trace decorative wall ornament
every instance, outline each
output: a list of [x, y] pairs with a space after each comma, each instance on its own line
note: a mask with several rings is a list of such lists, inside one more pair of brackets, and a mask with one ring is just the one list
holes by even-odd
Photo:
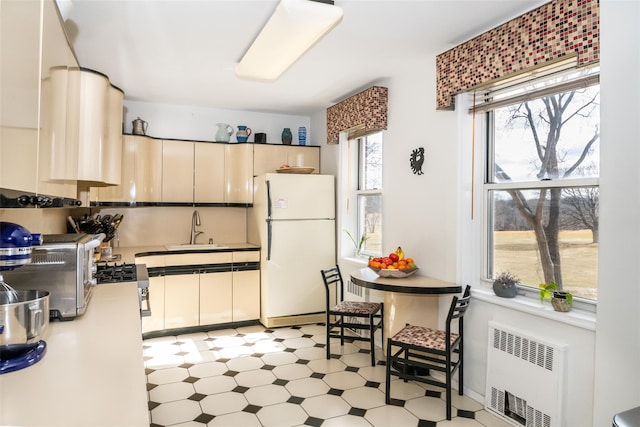
[[388, 88], [377, 86], [373, 86], [363, 91], [350, 97], [339, 103], [332, 106], [327, 109], [327, 144], [337, 144], [340, 131], [349, 131], [351, 137], [355, 137], [364, 136], [387, 128], [387, 114]]
[[560, 59], [575, 56], [577, 67], [599, 63], [599, 0], [556, 0], [545, 4], [506, 23], [484, 33], [437, 56], [436, 61], [437, 98], [436, 109], [454, 109], [454, 95], [481, 85], [539, 67]]
[[414, 150], [413, 150], [410, 156], [410, 165], [412, 170], [414, 174], [421, 175], [423, 174], [422, 167], [425, 157], [424, 155], [425, 151], [423, 147], [420, 147]]

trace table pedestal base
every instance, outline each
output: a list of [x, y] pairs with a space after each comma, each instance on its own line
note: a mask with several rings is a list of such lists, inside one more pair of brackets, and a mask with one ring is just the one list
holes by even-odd
[[382, 347], [386, 348], [386, 338], [390, 338], [403, 328], [407, 323], [426, 327], [437, 328], [438, 322], [438, 305], [439, 295], [405, 294], [401, 293], [385, 292], [384, 302], [385, 306], [384, 333], [386, 337]]

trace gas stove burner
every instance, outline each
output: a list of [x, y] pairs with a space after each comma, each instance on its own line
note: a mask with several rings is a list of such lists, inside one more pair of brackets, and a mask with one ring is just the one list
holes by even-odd
[[136, 266], [135, 264], [130, 264], [122, 263], [124, 264], [100, 265], [97, 266], [96, 275], [96, 279], [98, 284], [109, 283], [117, 283], [137, 281]]

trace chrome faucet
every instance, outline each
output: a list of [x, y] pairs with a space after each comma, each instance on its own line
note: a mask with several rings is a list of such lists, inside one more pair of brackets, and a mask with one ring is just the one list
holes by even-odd
[[192, 217], [191, 235], [190, 240], [190, 244], [195, 244], [198, 235], [203, 234], [203, 232], [201, 231], [196, 231], [195, 228], [196, 226], [200, 226], [201, 224], [199, 213], [197, 210], [194, 210]]

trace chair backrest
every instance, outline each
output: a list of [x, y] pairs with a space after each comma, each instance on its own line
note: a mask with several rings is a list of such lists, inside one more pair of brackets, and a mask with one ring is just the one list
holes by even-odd
[[451, 324], [454, 319], [459, 319], [458, 327], [458, 331], [461, 335], [463, 326], [463, 318], [469, 305], [470, 301], [470, 287], [471, 286], [467, 285], [464, 292], [462, 297], [454, 296], [448, 313], [446, 325], [447, 331], [449, 333], [451, 329]]
[[334, 265], [336, 266], [330, 268], [321, 270], [321, 274], [323, 279], [326, 291], [327, 303], [328, 303], [332, 285], [336, 283], [336, 299], [338, 302], [343, 300], [343, 281], [341, 273], [338, 265]]

